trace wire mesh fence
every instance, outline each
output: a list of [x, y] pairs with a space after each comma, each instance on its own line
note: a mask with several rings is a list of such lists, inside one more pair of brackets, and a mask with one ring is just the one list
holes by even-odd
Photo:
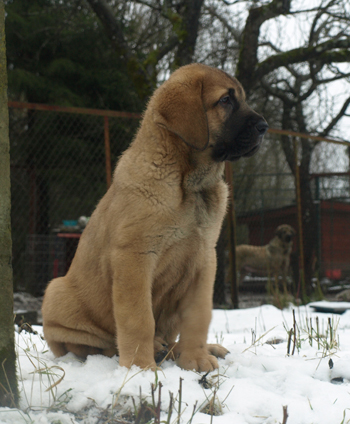
[[[35, 109], [30, 105], [19, 105], [23, 108], [10, 107], [11, 172], [13, 263], [15, 288], [28, 290], [40, 294], [51, 278], [66, 272], [68, 266], [77, 244], [77, 237], [72, 235], [80, 233], [83, 227], [78, 223], [78, 217], [90, 215], [99, 200], [104, 194], [110, 179], [107, 163], [115, 163], [119, 155], [129, 144], [140, 121], [132, 117], [109, 117], [107, 129], [104, 117], [99, 115]], [[59, 249], [57, 242], [52, 242], [52, 236], [61, 234], [71, 235], [71, 237], [61, 237], [65, 242], [65, 253], [59, 255], [59, 264], [52, 262], [51, 257], [57, 254], [55, 246]], [[106, 139], [111, 141], [106, 147]], [[47, 259], [43, 259], [46, 251]]]
[[[10, 102], [10, 124], [12, 212], [13, 262], [15, 290], [25, 290], [40, 296], [50, 280], [67, 272], [87, 220], [110, 183], [111, 171], [119, 156], [129, 145], [139, 125], [139, 115], [119, 112], [82, 110], [74, 108], [62, 108]], [[232, 252], [235, 245], [266, 246], [276, 235], [276, 229], [281, 225], [289, 224], [296, 232], [291, 253], [289, 257], [288, 280], [295, 287], [299, 286], [304, 269], [310, 268], [314, 279], [346, 282], [350, 275], [350, 174], [344, 171], [347, 165], [346, 149], [339, 145], [328, 159], [321, 156], [328, 152], [329, 143], [319, 142], [315, 154], [319, 161], [311, 166], [314, 172], [298, 184], [308, 184], [311, 206], [303, 196], [303, 190], [298, 192], [296, 172], [292, 173], [286, 157], [282, 150], [282, 134], [269, 134], [260, 153], [247, 160], [236, 162], [233, 167], [233, 213], [225, 220], [218, 244], [218, 267], [215, 285], [214, 301], [216, 305], [232, 305], [232, 288], [240, 278], [236, 271], [232, 272]], [[240, 290], [265, 291], [269, 276], [262, 270], [250, 269], [240, 283]], [[291, 160], [294, 164], [301, 161], [300, 150]], [[228, 219], [235, 216], [232, 236]], [[321, 164], [327, 163], [328, 169], [322, 168]], [[305, 261], [300, 261], [301, 255]]]

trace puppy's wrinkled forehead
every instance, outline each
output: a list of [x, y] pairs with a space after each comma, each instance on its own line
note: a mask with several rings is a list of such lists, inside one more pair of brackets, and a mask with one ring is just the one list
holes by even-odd
[[192, 64], [183, 67], [173, 73], [170, 79], [174, 81], [176, 80], [189, 87], [189, 88], [200, 84], [201, 86], [202, 96], [203, 100], [211, 102], [212, 101], [216, 101], [227, 93], [233, 93], [239, 102], [245, 102], [245, 93], [243, 88], [237, 79], [233, 77], [221, 70], [200, 64]]
[[245, 94], [244, 90], [242, 86], [236, 78], [231, 76], [222, 70], [210, 68], [209, 69], [204, 76], [203, 81], [203, 85], [204, 93], [210, 93], [211, 95], [219, 98], [226, 94], [233, 92], [236, 98], [239, 102], [245, 102]]

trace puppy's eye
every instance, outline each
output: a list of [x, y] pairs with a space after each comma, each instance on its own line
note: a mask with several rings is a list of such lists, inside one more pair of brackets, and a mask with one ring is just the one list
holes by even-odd
[[231, 102], [230, 97], [228, 96], [226, 96], [220, 99], [220, 103], [225, 104], [230, 104]]

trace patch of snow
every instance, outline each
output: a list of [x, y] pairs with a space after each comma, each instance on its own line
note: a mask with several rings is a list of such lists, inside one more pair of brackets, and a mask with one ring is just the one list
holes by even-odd
[[[288, 332], [293, 326], [292, 306], [282, 311], [270, 305], [255, 308], [236, 310], [214, 310], [208, 338], [209, 343], [221, 343], [231, 351], [224, 359], [219, 359], [220, 369], [209, 374], [206, 380], [218, 383], [216, 396], [221, 405], [222, 415], [214, 417], [214, 424], [269, 424], [282, 422], [284, 404], [288, 407], [288, 424], [328, 424], [346, 422], [350, 417], [350, 310], [341, 315], [317, 313], [310, 306], [295, 308], [296, 324], [300, 331], [299, 344], [295, 349], [294, 355], [287, 355]], [[21, 397], [20, 406], [22, 411], [0, 407], [0, 423], [5, 424], [32, 422], [43, 424], [57, 422], [64, 424], [80, 423], [93, 424], [98, 423], [98, 412], [114, 404], [122, 414], [132, 407], [132, 398], [139, 404], [140, 392], [151, 403], [151, 383], [162, 382], [161, 420], [167, 420], [170, 392], [174, 394], [175, 404], [171, 422], [176, 422], [179, 403], [179, 385], [182, 378], [181, 423], [190, 423], [194, 404], [200, 409], [213, 395], [213, 388], [204, 389], [199, 383], [201, 375], [192, 371], [182, 370], [171, 361], [164, 362], [157, 374], [149, 370], [143, 371], [134, 366], [129, 370], [120, 366], [118, 357], [108, 358], [100, 355], [90, 356], [83, 363], [71, 353], [56, 359], [41, 338], [42, 327], [35, 326], [38, 335], [22, 332], [16, 335], [18, 348]], [[307, 327], [312, 325], [315, 333], [317, 316], [321, 333], [326, 335], [330, 317], [333, 326], [334, 338], [339, 345], [319, 346], [315, 338], [310, 343]], [[211, 416], [198, 411], [191, 420], [193, 424], [211, 423]], [[278, 340], [278, 344], [265, 343], [272, 340]], [[331, 356], [333, 367], [328, 364]]]

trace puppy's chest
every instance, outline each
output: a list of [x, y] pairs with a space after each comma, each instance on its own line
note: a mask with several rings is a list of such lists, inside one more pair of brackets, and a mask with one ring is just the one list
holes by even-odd
[[220, 189], [203, 189], [193, 193], [191, 197], [193, 202], [192, 209], [194, 224], [200, 227], [209, 227], [213, 225], [215, 226], [218, 222], [221, 223], [226, 209], [226, 197], [224, 193], [222, 193]]
[[223, 193], [216, 190], [205, 190], [187, 193], [183, 200], [182, 204], [169, 211], [164, 215], [160, 214], [158, 220], [159, 224], [156, 234], [149, 235], [149, 242], [153, 245], [149, 250], [155, 251], [159, 258], [169, 254], [173, 258], [178, 258], [178, 251], [185, 252], [188, 248], [192, 256], [194, 251], [199, 249], [201, 245], [208, 246], [215, 244], [220, 230], [221, 225], [226, 209], [226, 201], [227, 197], [225, 193], [226, 186], [224, 186]]

